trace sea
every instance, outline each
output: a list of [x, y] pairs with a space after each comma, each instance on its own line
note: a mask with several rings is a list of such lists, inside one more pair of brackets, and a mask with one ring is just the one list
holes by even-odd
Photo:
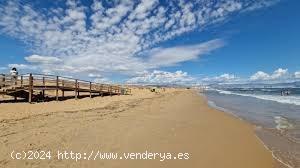
[[219, 110], [229, 113], [242, 120], [252, 123], [255, 127], [256, 134], [266, 148], [272, 152], [273, 157], [277, 160], [280, 165], [277, 167], [300, 168], [300, 88], [250, 88], [252, 87], [244, 88], [222, 88], [207, 88], [204, 92], [210, 106]]

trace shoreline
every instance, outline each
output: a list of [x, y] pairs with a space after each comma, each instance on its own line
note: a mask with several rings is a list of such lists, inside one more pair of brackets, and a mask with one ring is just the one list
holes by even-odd
[[[227, 109], [218, 106], [212, 101], [208, 100], [208, 99], [204, 93], [201, 93], [200, 96], [204, 96], [207, 101], [208, 106], [230, 115], [240, 120], [249, 124], [253, 125], [255, 131], [255, 135], [257, 138], [266, 149], [270, 152], [271, 152], [272, 156], [276, 162], [276, 168], [278, 167], [281, 168], [295, 168], [290, 164], [289, 163], [290, 160], [281, 159], [280, 157], [283, 155], [281, 155], [275, 154], [276, 150], [275, 152], [270, 145], [265, 142], [268, 140], [264, 140], [262, 130], [263, 132], [267, 132], [270, 134], [276, 134], [276, 136], [280, 136], [280, 138], [283, 138], [283, 135], [277, 135], [280, 133], [279, 130], [272, 128], [266, 128], [256, 123], [253, 123], [250, 121], [241, 117]], [[284, 137], [289, 141], [291, 141], [294, 143], [298, 143], [289, 138], [288, 137]]]
[[[0, 154], [0, 165], [14, 167], [31, 167], [35, 165], [47, 167], [55, 166], [94, 167], [101, 165], [105, 167], [117, 167], [121, 165], [125, 167], [212, 167], [236, 168], [243, 167], [270, 168], [274, 166], [274, 161], [270, 153], [256, 137], [253, 127], [247, 123], [223, 112], [209, 107], [204, 97], [199, 96], [195, 91], [187, 90], [168, 90], [159, 94], [152, 93], [147, 90], [136, 89], [133, 96], [110, 97], [106, 99], [101, 98], [78, 100], [76, 104], [72, 101], [63, 102], [44, 104], [25, 105], [27, 110], [25, 114], [15, 113], [11, 115], [5, 113], [3, 109], [7, 110], [14, 107], [8, 104], [3, 105], [7, 108], [0, 108], [0, 120], [2, 124], [0, 128], [3, 131], [0, 136], [0, 145], [3, 150]], [[112, 161], [82, 161], [76, 162], [51, 160], [42, 162], [38, 160], [28, 161], [12, 161], [6, 157], [11, 149], [20, 150], [33, 149], [57, 149], [88, 150], [100, 148], [105, 151], [120, 152], [138, 152], [146, 150], [160, 152], [182, 152], [191, 154], [190, 160], [173, 160], [161, 162], [156, 160]], [[39, 108], [50, 105], [55, 109], [61, 106], [72, 106], [76, 107], [62, 107], [63, 110], [54, 112], [39, 112]], [[83, 107], [77, 107], [79, 104], [84, 105]], [[13, 118], [19, 115], [19, 119]]]
[[293, 168], [292, 166], [286, 163], [279, 158], [273, 153], [275, 152], [271, 150], [264, 142], [260, 137], [259, 139], [259, 137], [256, 133], [255, 137], [256, 136], [259, 141], [260, 139], [260, 141], [265, 148], [270, 152], [271, 152], [272, 156], [277, 162], [278, 165], [276, 166], [281, 167], [283, 166], [289, 168]]
[[[261, 138], [257, 135], [257, 131], [254, 132], [256, 132], [255, 135], [256, 137], [267, 150], [271, 153], [273, 158], [278, 162], [277, 164], [278, 167], [282, 167], [283, 166], [285, 168], [285, 167], [289, 168], [293, 168], [292, 166], [286, 163], [279, 158], [274, 154], [274, 151], [269, 148]], [[230, 115], [233, 117], [234, 117], [242, 121], [250, 124], [253, 125], [254, 129], [256, 129], [262, 126], [256, 125], [250, 122], [245, 120], [237, 115], [225, 109], [223, 109], [214, 104], [210, 104], [208, 100], [208, 106], [209, 106], [220, 111]], [[200, 96], [204, 96], [206, 95], [202, 95]]]

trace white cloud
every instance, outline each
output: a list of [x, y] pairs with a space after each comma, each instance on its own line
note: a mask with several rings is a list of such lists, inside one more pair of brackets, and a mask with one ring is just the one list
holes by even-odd
[[216, 40], [212, 40], [207, 42], [195, 45], [183, 46], [179, 46], [168, 48], [158, 48], [152, 49], [149, 53], [150, 57], [149, 62], [152, 66], [159, 66], [157, 67], [164, 66], [171, 66], [181, 62], [198, 59], [197, 58], [203, 54], [207, 54], [212, 51], [223, 46], [224, 44], [225, 43], [221, 40], [217, 39]]
[[278, 78], [286, 77], [287, 74], [288, 76], [288, 69], [284, 69], [280, 68], [276, 70], [275, 70], [273, 74], [271, 75], [271, 79], [280, 79]]
[[257, 1], [257, 3], [253, 4], [252, 3], [244, 4], [244, 6], [246, 6], [243, 11], [245, 12], [250, 11], [256, 10], [262, 8], [268, 7], [273, 5], [279, 2], [281, 0], [263, 0], [261, 1]]
[[7, 67], [0, 67], [0, 73], [7, 73], [4, 71], [7, 71]]
[[220, 75], [220, 76], [216, 78], [217, 80], [226, 81], [234, 79], [236, 79], [236, 77], [232, 74], [222, 74], [224, 75]]
[[112, 84], [113, 82], [107, 78], [103, 77], [98, 77], [93, 80], [93, 81], [97, 83], [108, 84]]
[[294, 77], [296, 78], [300, 78], [300, 71], [298, 71], [294, 73]]
[[25, 64], [9, 64], [8, 67], [11, 68], [15, 67], [16, 68], [19, 70], [27, 70], [25, 69], [29, 70], [33, 70], [37, 68], [34, 66], [29, 65]]
[[235, 75], [226, 73], [219, 76], [211, 77], [209, 77], [203, 78], [202, 81], [206, 83], [221, 83], [232, 82], [238, 79]]
[[103, 76], [99, 74], [95, 74], [92, 73], [88, 74], [88, 77], [95, 78], [102, 78]]
[[299, 81], [300, 77], [300, 71], [295, 72], [291, 74], [288, 71], [288, 69], [279, 68], [270, 74], [267, 73], [262, 71], [258, 71], [254, 74], [249, 77], [246, 77], [242, 78], [235, 75], [226, 73], [222, 75], [213, 77], [205, 77], [201, 79], [197, 80], [201, 83], [208, 84], [218, 83], [223, 84], [225, 83], [228, 84], [240, 84], [255, 83], [259, 82], [260, 83], [273, 83], [286, 82], [290, 82]]
[[262, 71], [259, 71], [252, 75], [250, 78], [251, 81], [259, 81], [272, 80], [276, 80], [280, 79], [287, 78], [289, 77], [288, 73], [288, 69], [284, 69], [280, 68], [276, 70], [271, 74], [266, 73]]
[[250, 77], [250, 80], [254, 81], [259, 80], [269, 80], [270, 79], [270, 75], [262, 71], [259, 71], [257, 72]]
[[52, 64], [61, 63], [62, 61], [62, 60], [56, 57], [38, 56], [40, 55], [30, 55], [32, 56], [25, 57], [25, 60], [29, 62], [29, 63], [44, 64]]
[[[67, 73], [73, 76], [79, 75], [116, 73], [131, 74], [137, 74], [146, 70], [150, 70], [164, 66], [170, 66], [181, 62], [195, 59], [200, 55], [205, 54], [213, 50], [222, 46], [220, 40], [207, 42], [207, 43], [190, 46], [191, 52], [182, 46], [171, 48], [159, 48], [153, 49], [159, 43], [193, 30], [202, 30], [209, 25], [218, 23], [230, 18], [231, 14], [241, 12], [251, 8], [251, 10], [264, 6], [271, 0], [243, 0], [217, 1], [213, 3], [210, 1], [196, 1], [191, 2], [181, 1], [172, 1], [162, 4], [157, 0], [142, 0], [141, 2], [131, 1], [117, 1], [111, 2], [108, 5], [99, 0], [94, 0], [91, 6], [84, 6], [76, 0], [67, 0], [64, 8], [56, 7], [45, 10], [41, 9], [27, 1], [20, 2], [16, 0], [3, 2], [0, 6], [0, 33], [6, 34], [22, 41], [27, 45], [35, 56], [30, 56], [25, 58], [30, 64], [34, 64], [38, 70], [51, 73]], [[145, 60], [143, 52], [151, 49], [154, 51], [162, 51], [162, 53], [154, 52], [149, 60]], [[170, 53], [173, 51], [180, 54]], [[37, 63], [41, 63], [42, 65], [36, 65]], [[159, 63], [155, 66], [154, 67], [154, 63]], [[22, 69], [26, 66], [20, 66]]]
[[155, 70], [152, 72], [145, 72], [144, 74], [137, 77], [132, 78], [127, 81], [127, 83], [136, 84], [187, 84], [196, 80], [185, 72], [181, 71], [171, 72]]

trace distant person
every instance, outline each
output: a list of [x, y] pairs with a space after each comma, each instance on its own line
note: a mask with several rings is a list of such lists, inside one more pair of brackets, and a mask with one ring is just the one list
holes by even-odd
[[14, 67], [13, 67], [10, 72], [10, 75], [13, 76], [17, 76], [18, 74], [18, 72], [16, 68]]
[[18, 75], [18, 72], [16, 68], [14, 66], [10, 71], [11, 79], [13, 84], [16, 84]]

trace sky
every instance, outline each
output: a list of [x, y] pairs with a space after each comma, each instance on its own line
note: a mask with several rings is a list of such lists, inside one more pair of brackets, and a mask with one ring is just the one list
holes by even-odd
[[300, 80], [300, 46], [300, 31], [299, 12], [300, 1], [294, 0], [200, 0], [194, 1], [172, 0], [143, 0], [139, 1], [115, 0], [111, 1], [97, 0], [60, 0], [54, 1], [46, 0], [42, 1], [34, 0], [5, 0], [0, 2], [0, 73], [8, 73], [10, 68], [15, 67], [22, 73], [38, 73], [58, 75], [90, 80], [97, 82], [110, 83], [153, 84], [194, 84], [227, 83], [285, 82]]

